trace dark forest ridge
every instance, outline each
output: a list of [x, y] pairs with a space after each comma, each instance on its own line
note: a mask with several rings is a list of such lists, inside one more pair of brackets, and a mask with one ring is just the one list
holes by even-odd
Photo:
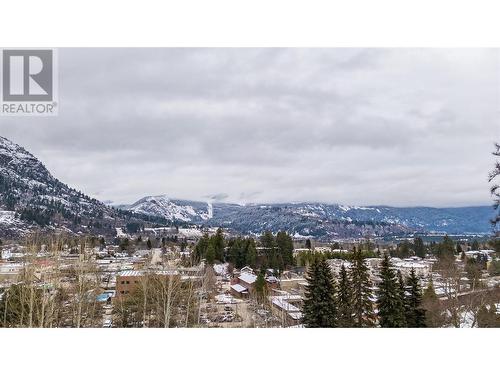
[[[214, 225], [230, 226], [244, 232], [260, 232], [266, 230], [278, 230], [285, 229], [292, 233], [317, 236], [342, 235], [343, 229], [334, 226], [340, 224], [344, 227], [364, 225], [369, 222], [385, 224], [387, 230], [396, 232], [409, 230], [426, 231], [443, 231], [449, 233], [488, 233], [492, 230], [490, 221], [494, 212], [491, 206], [454, 207], [448, 208], [416, 207], [364, 206], [354, 206], [319, 203], [287, 203], [247, 204], [243, 205], [231, 203], [194, 201], [174, 199], [162, 195], [145, 197], [131, 205], [119, 207], [141, 214], [159, 216], [169, 220], [176, 220]], [[348, 235], [358, 229], [343, 234]]]

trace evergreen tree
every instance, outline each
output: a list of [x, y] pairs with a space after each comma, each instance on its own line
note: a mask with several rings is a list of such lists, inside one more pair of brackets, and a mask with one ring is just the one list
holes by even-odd
[[244, 244], [240, 237], [230, 240], [229, 244], [228, 261], [232, 263], [236, 268], [241, 268], [246, 265], [246, 260]]
[[129, 239], [130, 238], [126, 237], [120, 240], [120, 250], [123, 251], [127, 251], [129, 248]]
[[408, 293], [409, 293], [406, 297], [406, 323], [408, 327], [413, 328], [417, 328], [426, 327], [425, 311], [422, 307], [422, 291], [420, 285], [420, 279], [413, 267], [407, 280], [408, 288]]
[[207, 264], [212, 265], [213, 265], [216, 258], [216, 253], [214, 245], [211, 240], [208, 245], [205, 257]]
[[202, 259], [206, 257], [206, 254], [209, 241], [209, 235], [205, 233], [198, 241], [196, 244], [194, 251], [194, 258], [196, 262], [200, 262], [201, 260]]
[[338, 326], [346, 328], [354, 326], [352, 299], [351, 282], [348, 274], [344, 265], [342, 264], [339, 276], [338, 297]]
[[275, 247], [275, 240], [273, 235], [272, 232], [268, 231], [265, 231], [263, 235], [262, 235], [260, 239], [261, 245], [265, 248], [269, 250]]
[[395, 272], [392, 268], [387, 254], [385, 254], [381, 266], [380, 276], [382, 280], [379, 284], [379, 289], [377, 293], [377, 299], [379, 322], [381, 327], [387, 327], [391, 328], [398, 327], [406, 327], [405, 317], [404, 302], [401, 297]]
[[225, 245], [224, 241], [223, 232], [221, 228], [218, 228], [215, 235], [211, 238], [211, 239], [213, 243], [215, 254], [215, 259], [221, 262], [225, 261], [224, 260], [224, 249]]
[[397, 256], [402, 258], [406, 258], [410, 256], [410, 254], [411, 244], [406, 240], [401, 243], [397, 245]]
[[256, 268], [257, 254], [256, 249], [255, 242], [253, 239], [249, 239], [248, 241], [247, 239], [246, 252], [246, 256], [245, 263], [252, 268]]
[[303, 322], [306, 327], [315, 328], [322, 328], [337, 327], [337, 321], [336, 288], [332, 274], [326, 260], [318, 258], [310, 265], [306, 279], [308, 283], [306, 290], [303, 308]]
[[262, 263], [268, 268], [272, 268], [274, 270], [279, 267], [279, 262], [278, 255], [276, 249], [276, 244], [275, 239], [271, 231], [265, 231], [260, 240], [261, 244], [264, 249], [265, 258]]
[[399, 297], [403, 304], [403, 311], [406, 312], [406, 307], [407, 309], [406, 302], [406, 287], [403, 276], [400, 270], [397, 270], [397, 288]]
[[436, 254], [439, 261], [439, 262], [444, 263], [452, 261], [454, 261], [455, 247], [452, 239], [451, 239], [446, 235], [445, 235], [442, 242], [437, 245], [437, 254]]
[[427, 287], [424, 292], [422, 300], [422, 305], [424, 309], [425, 313], [425, 318], [426, 326], [434, 328], [441, 327], [444, 323], [444, 318], [442, 314], [442, 310], [441, 305], [439, 299], [436, 294], [433, 286], [433, 282], [432, 278], [431, 278]]
[[376, 317], [373, 310], [372, 295], [372, 285], [370, 280], [369, 269], [365, 261], [361, 250], [354, 249], [350, 277], [352, 285], [352, 303], [354, 323], [354, 327], [370, 327], [374, 326]]
[[287, 266], [293, 264], [293, 241], [290, 235], [283, 231], [277, 232], [276, 241], [276, 245], [280, 254], [281, 258], [283, 261], [283, 266]]
[[418, 237], [416, 237], [414, 241], [414, 251], [416, 256], [423, 258], [425, 258], [426, 253], [424, 244], [422, 238]]

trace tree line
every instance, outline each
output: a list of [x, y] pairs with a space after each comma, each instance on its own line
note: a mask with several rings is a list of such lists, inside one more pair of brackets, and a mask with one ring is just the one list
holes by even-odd
[[228, 262], [237, 268], [241, 268], [246, 265], [255, 268], [266, 269], [270, 268], [274, 270], [278, 273], [295, 264], [293, 253], [293, 242], [292, 238], [288, 233], [281, 231], [275, 235], [269, 231], [265, 232], [257, 241], [253, 238], [237, 237], [225, 239], [221, 228], [219, 228], [214, 235], [205, 234], [197, 243], [194, 248], [193, 255], [193, 261], [198, 262], [204, 259], [209, 265], [219, 262]]
[[422, 305], [422, 291], [419, 277], [413, 269], [405, 280], [400, 272], [396, 272], [391, 266], [389, 256], [385, 254], [381, 264], [380, 273], [380, 281], [375, 289], [372, 283], [369, 269], [361, 250], [355, 250], [351, 262], [349, 270], [342, 264], [338, 277], [333, 275], [326, 260], [321, 257], [316, 258], [310, 265], [306, 279], [308, 283], [306, 290], [303, 308], [303, 324], [307, 327], [317, 328], [322, 327], [374, 327], [378, 325], [382, 327], [426, 327], [425, 311]]

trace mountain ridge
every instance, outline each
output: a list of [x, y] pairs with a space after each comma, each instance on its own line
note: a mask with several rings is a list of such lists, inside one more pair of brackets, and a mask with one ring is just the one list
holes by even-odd
[[329, 239], [341, 237], [355, 237], [397, 235], [420, 231], [444, 231], [448, 233], [490, 233], [490, 219], [493, 214], [491, 206], [477, 206], [442, 208], [426, 207], [359, 206], [322, 203], [249, 203], [244, 205], [210, 200], [202, 201], [170, 198], [166, 195], [147, 196], [130, 205], [121, 205], [117, 208], [109, 206], [72, 188], [55, 178], [39, 160], [25, 149], [5, 138], [0, 136], [0, 236], [17, 236], [40, 229], [65, 231], [75, 233], [110, 234], [119, 226], [126, 226], [129, 222], [151, 225], [184, 223], [188, 225], [223, 227], [245, 234], [258, 234], [268, 230], [275, 232], [284, 230], [297, 235]]
[[51, 174], [42, 162], [24, 148], [9, 140], [0, 136], [0, 235], [8, 237], [20, 236], [35, 231], [59, 231], [73, 233], [107, 234], [114, 232], [117, 225], [122, 225], [131, 219], [131, 214], [113, 208], [72, 188], [60, 181]]
[[[171, 215], [172, 212], [188, 212], [192, 214], [184, 219], [189, 222], [200, 224], [229, 226], [244, 232], [253, 232], [257, 230], [271, 230], [276, 229], [277, 223], [288, 224], [280, 218], [271, 216], [273, 211], [289, 217], [288, 225], [295, 222], [292, 229], [313, 230], [305, 225], [299, 225], [297, 221], [309, 221], [310, 226], [315, 225], [325, 226], [325, 221], [329, 221], [333, 224], [350, 223], [365, 225], [369, 223], [376, 223], [395, 226], [396, 232], [415, 231], [443, 231], [451, 234], [460, 233], [490, 233], [491, 206], [439, 207], [420, 206], [410, 207], [394, 207], [385, 205], [375, 206], [364, 206], [318, 203], [251, 203], [243, 205], [236, 203], [195, 201], [170, 198], [166, 195], [148, 196], [122, 208], [145, 214], [152, 213], [168, 219], [180, 218]], [[267, 219], [276, 223], [257, 224], [259, 214], [264, 214]], [[154, 203], [159, 201], [167, 207], [166, 211]], [[148, 203], [146, 208], [143, 201], [147, 198]], [[211, 209], [211, 218], [207, 217]], [[202, 207], [207, 207], [205, 212]]]

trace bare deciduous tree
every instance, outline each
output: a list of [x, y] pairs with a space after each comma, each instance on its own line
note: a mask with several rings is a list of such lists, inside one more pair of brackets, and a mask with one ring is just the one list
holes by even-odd
[[493, 184], [490, 191], [493, 196], [494, 200], [495, 217], [492, 220], [496, 234], [497, 237], [498, 235], [497, 227], [500, 222], [500, 185], [496, 182], [496, 178], [500, 176], [500, 144], [496, 142], [495, 146], [495, 150], [492, 154], [496, 157], [494, 169], [490, 172], [489, 177], [489, 183], [493, 182]]

